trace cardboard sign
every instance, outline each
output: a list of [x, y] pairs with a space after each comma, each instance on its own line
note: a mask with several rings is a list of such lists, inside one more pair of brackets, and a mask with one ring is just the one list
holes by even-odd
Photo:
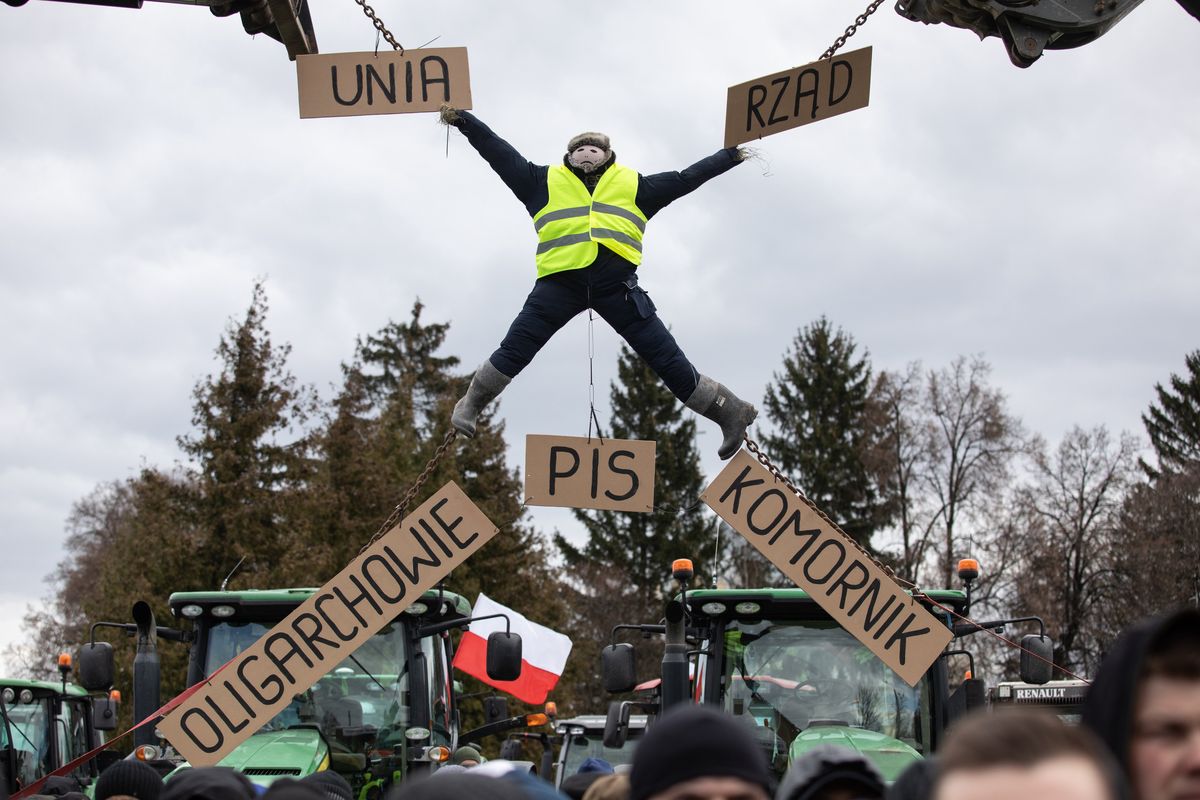
[[653, 510], [656, 442], [652, 441], [547, 436], [543, 435], [528, 435], [526, 442], [526, 503], [531, 505], [571, 507], [633, 512], [649, 512]]
[[372, 545], [271, 630], [222, 669], [188, 699], [163, 718], [158, 727], [174, 748], [195, 767], [214, 765], [344, 659], [498, 532], [489, 519], [474, 505], [454, 482], [450, 482]]
[[742, 449], [701, 495], [707, 504], [740, 533], [838, 622], [913, 687], [952, 638], [952, 631], [915, 600], [873, 562], [863, 556], [847, 539], [805, 502], [790, 491], [749, 453]]
[[725, 135], [725, 146], [729, 147], [867, 106], [869, 98], [871, 61], [871, 48], [867, 47], [737, 85], [728, 89]]
[[397, 51], [343, 53], [297, 56], [296, 63], [301, 118], [408, 113], [438, 111], [445, 102], [459, 109], [472, 108], [466, 47], [408, 50], [402, 55]]

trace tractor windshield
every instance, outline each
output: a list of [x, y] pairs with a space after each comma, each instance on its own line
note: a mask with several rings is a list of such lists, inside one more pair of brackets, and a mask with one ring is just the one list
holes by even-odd
[[49, 730], [49, 703], [44, 699], [36, 699], [31, 703], [14, 703], [7, 705], [8, 719], [8, 727], [11, 733], [13, 747], [15, 748], [17, 777], [22, 785], [28, 785], [54, 768], [51, 760], [50, 743], [47, 735]]
[[724, 708], [755, 728], [777, 763], [799, 754], [819, 728], [823, 739], [832, 735], [850, 739], [860, 748], [872, 741], [887, 745], [882, 752], [896, 750], [898, 741], [912, 758], [925, 751], [922, 742], [931, 742], [928, 678], [911, 688], [869, 650], [831, 620], [762, 621], [750, 622], [733, 620], [724, 629], [723, 656]]
[[[267, 731], [301, 727], [318, 728], [337, 749], [352, 752], [374, 751], [386, 754], [403, 749], [406, 731], [416, 723], [411, 718], [410, 676], [407, 669], [403, 624], [398, 621], [386, 626], [294, 700], [261, 729]], [[209, 628], [204, 673], [209, 674], [256, 642], [272, 625], [259, 622], [222, 621]]]

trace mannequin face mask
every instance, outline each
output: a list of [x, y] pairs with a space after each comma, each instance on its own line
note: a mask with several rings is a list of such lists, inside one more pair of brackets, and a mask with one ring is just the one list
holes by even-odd
[[568, 158], [570, 165], [586, 173], [590, 173], [603, 164], [607, 158], [607, 152], [594, 145], [586, 144], [578, 147], [569, 154]]

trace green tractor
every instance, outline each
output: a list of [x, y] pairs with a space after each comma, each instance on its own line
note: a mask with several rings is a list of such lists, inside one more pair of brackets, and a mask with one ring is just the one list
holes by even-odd
[[[844, 629], [803, 590], [793, 589], [714, 589], [683, 591], [667, 604], [665, 625], [618, 625], [613, 643], [602, 651], [605, 684], [610, 693], [643, 690], [640, 699], [611, 703], [606, 721], [605, 746], [619, 746], [626, 734], [632, 709], [657, 713], [679, 702], [705, 703], [721, 708], [743, 723], [761, 745], [778, 777], [794, 760], [818, 745], [835, 743], [867, 755], [890, 782], [914, 761], [934, 752], [944, 739], [947, 724], [967, 710], [986, 706], [985, 682], [975, 677], [953, 680], [947, 657], [971, 654], [962, 649], [945, 650], [914, 686], [909, 686], [865, 646]], [[660, 678], [637, 686], [633, 646], [615, 641], [619, 629], [665, 634], [666, 644]], [[966, 618], [970, 602], [968, 591], [934, 590], [916, 598], [959, 636], [1024, 620], [963, 624], [940, 606]], [[1051, 653], [1052, 641], [1043, 634], [1023, 638], [1022, 679], [1034, 685], [1050, 679], [1050, 664], [1037, 658]], [[674, 571], [683, 586], [692, 578], [689, 562]], [[959, 570], [969, 582], [977, 573], [973, 574]]]
[[[464, 597], [432, 589], [301, 694], [219, 763], [237, 769], [262, 787], [281, 777], [299, 778], [320, 770], [333, 769], [349, 781], [360, 800], [381, 797], [392, 784], [446, 760], [460, 740], [459, 714], [451, 666], [453, 649], [450, 631], [470, 623], [471, 607]], [[156, 638], [176, 639], [189, 645], [188, 687], [205, 679], [287, 617], [317, 590], [304, 589], [186, 592], [173, 593], [167, 602], [174, 617], [190, 623], [190, 631], [157, 627], [147, 603], [134, 606], [135, 624], [99, 623], [138, 633], [138, 652], [134, 662], [134, 723], [152, 714], [160, 705]], [[146, 726], [136, 732], [136, 756], [149, 761], [167, 775], [189, 767]], [[81, 681], [98, 688], [112, 683], [112, 649], [104, 642], [94, 642], [81, 652]], [[494, 648], [489, 641], [488, 668], [508, 677], [520, 671], [519, 638], [515, 648]], [[522, 715], [491, 723], [488, 733], [529, 724]]]
[[[66, 681], [71, 668], [70, 655], [59, 656], [58, 668], [63, 679], [59, 682], [0, 678], [0, 769], [4, 770], [0, 782], [11, 794], [27, 786], [104, 743], [105, 732], [116, 728], [117, 699], [109, 697], [92, 698], [84, 688]], [[74, 770], [72, 775], [82, 786], [91, 783], [97, 775], [100, 764], [90, 760]]]

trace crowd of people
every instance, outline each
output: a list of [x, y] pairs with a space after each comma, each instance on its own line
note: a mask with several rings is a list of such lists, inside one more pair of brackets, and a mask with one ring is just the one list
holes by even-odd
[[[472, 746], [459, 747], [448, 763], [429, 775], [393, 787], [388, 800], [581, 800], [1003, 800], [1052, 797], [1056, 800], [1200, 800], [1200, 611], [1190, 609], [1145, 621], [1125, 632], [1111, 647], [1090, 689], [1080, 726], [1069, 726], [1050, 714], [1027, 709], [976, 713], [954, 724], [935, 756], [914, 763], [889, 786], [869, 759], [860, 753], [831, 745], [818, 746], [796, 759], [777, 786], [762, 750], [746, 729], [733, 718], [709, 707], [689, 705], [669, 711], [653, 724], [637, 746], [630, 769], [622, 771], [599, 759], [589, 759], [557, 789], [511, 761], [487, 760]], [[94, 800], [228, 800], [261, 797], [271, 800], [353, 800], [350, 784], [334, 772], [322, 771], [299, 780], [280, 779], [264, 791], [232, 769], [218, 767], [186, 770], [165, 784], [154, 769], [141, 762], [126, 759], [106, 768], [95, 784]], [[48, 786], [49, 796], [72, 796]]]

